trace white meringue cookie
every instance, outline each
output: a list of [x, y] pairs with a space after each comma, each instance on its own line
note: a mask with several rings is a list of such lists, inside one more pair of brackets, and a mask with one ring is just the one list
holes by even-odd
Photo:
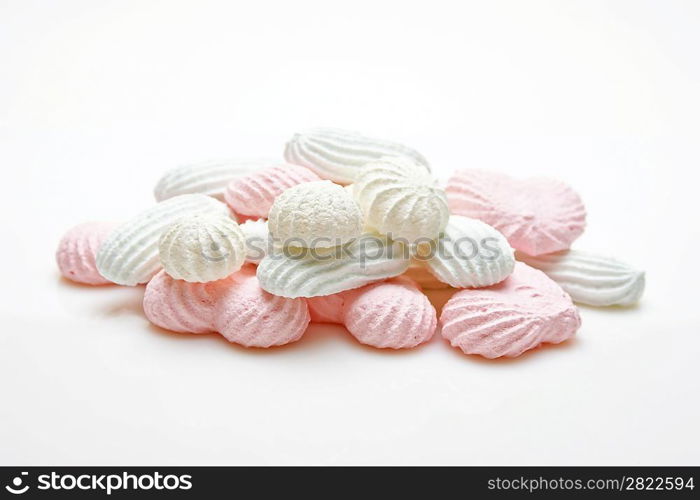
[[385, 156], [401, 156], [406, 157], [423, 166], [424, 170], [430, 171], [427, 160], [415, 150], [394, 142], [366, 137], [354, 132], [330, 128], [316, 128], [303, 133], [295, 134], [286, 145], [284, 154], [286, 161], [306, 167], [314, 171], [323, 178], [344, 184], [353, 182], [358, 174], [358, 169], [367, 163]]
[[482, 221], [452, 214], [443, 233], [431, 250], [432, 256], [424, 263], [437, 279], [456, 288], [470, 288], [485, 287], [501, 282], [512, 273], [515, 263], [514, 252], [503, 235], [498, 231]]
[[251, 160], [247, 161], [237, 160], [212, 160], [202, 162], [182, 165], [169, 170], [160, 178], [154, 190], [155, 200], [160, 201], [183, 194], [202, 194], [214, 197], [223, 201], [226, 186], [235, 178], [252, 173], [258, 169], [275, 164], [275, 160]]
[[596, 306], [630, 305], [639, 301], [644, 291], [645, 285], [645, 273], [613, 258], [588, 252], [576, 250], [569, 250], [560, 252], [532, 257], [521, 252], [517, 252], [517, 258], [531, 266], [542, 271], [561, 286], [572, 298], [576, 302]]
[[158, 250], [159, 239], [164, 230], [178, 219], [186, 215], [204, 214], [218, 216], [229, 216], [230, 212], [227, 206], [213, 198], [202, 194], [187, 194], [173, 197], [159, 203], [116, 228], [102, 244], [96, 254], [96, 265], [100, 274], [113, 283], [131, 286], [148, 282], [161, 268]]
[[208, 282], [222, 279], [239, 270], [244, 263], [246, 254], [245, 237], [237, 223], [227, 216], [203, 216], [195, 215], [181, 218], [166, 229], [159, 240], [159, 253], [161, 262], [167, 274], [174, 278], [192, 282]]
[[268, 229], [275, 242], [287, 246], [294, 246], [308, 248], [326, 248], [344, 244], [362, 235], [363, 223], [362, 214], [357, 204], [343, 187], [326, 180], [299, 184], [286, 190], [278, 196], [270, 210], [268, 222]]
[[266, 219], [259, 219], [257, 220], [248, 220], [239, 226], [244, 235], [246, 244], [246, 261], [250, 263], [258, 264], [269, 251], [270, 240]]
[[399, 275], [406, 271], [410, 261], [406, 248], [398, 242], [391, 243], [384, 237], [367, 234], [346, 245], [328, 249], [300, 249], [295, 253], [291, 253], [291, 249], [274, 253], [265, 257], [258, 266], [257, 275], [262, 288], [272, 294], [290, 298], [324, 296], [363, 286], [372, 282]]
[[385, 157], [379, 160], [367, 164], [361, 169], [357, 179], [353, 186], [353, 195], [362, 209], [367, 226], [394, 239], [403, 239], [410, 243], [436, 238], [445, 227], [450, 216], [445, 192], [436, 186], [436, 182], [423, 166], [407, 158], [393, 157]]

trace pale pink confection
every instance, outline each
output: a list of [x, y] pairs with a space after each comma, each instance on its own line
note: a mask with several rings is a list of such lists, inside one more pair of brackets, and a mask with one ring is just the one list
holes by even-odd
[[297, 340], [303, 335], [310, 320], [308, 308], [305, 299], [290, 299], [271, 295], [260, 288], [255, 275], [255, 267], [247, 264], [239, 271], [224, 279], [205, 283], [197, 283], [174, 279], [161, 270], [146, 286], [143, 305], [146, 316], [154, 325], [173, 331], [199, 334], [217, 332], [228, 340], [249, 347], [268, 347], [282, 345]]
[[529, 255], [534, 256], [568, 249], [573, 241], [581, 235], [585, 227], [586, 213], [585, 208], [578, 194], [568, 185], [558, 180], [545, 178], [515, 179], [503, 174], [482, 170], [470, 169], [458, 171], [448, 180], [446, 191], [451, 213], [479, 219], [494, 227], [503, 233], [512, 247]]
[[154, 324], [160, 327], [177, 332], [198, 333], [210, 333], [215, 331], [213, 323], [214, 306], [227, 289], [236, 285], [235, 274], [221, 280], [202, 283], [174, 279], [162, 269], [147, 284], [144, 296], [143, 305], [146, 317]]
[[436, 311], [427, 298], [420, 290], [419, 286], [409, 279], [403, 277], [365, 286], [361, 289], [344, 292], [344, 324], [353, 336], [361, 343], [380, 348], [390, 348], [397, 349], [414, 347], [429, 340], [434, 334], [437, 324]]
[[311, 322], [316, 323], [331, 323], [342, 324], [344, 321], [344, 297], [346, 292], [341, 292], [332, 295], [312, 297], [306, 299], [308, 304]]
[[310, 321], [308, 306], [304, 298], [291, 299], [270, 294], [261, 288], [255, 275], [254, 267], [247, 265], [237, 278], [239, 284], [228, 289], [217, 302], [214, 312], [214, 328], [229, 341], [249, 347], [269, 347], [282, 345], [301, 339]]
[[227, 187], [224, 194], [225, 200], [230, 207], [238, 214], [256, 217], [267, 217], [274, 200], [284, 191], [289, 188], [302, 183], [322, 180], [316, 174], [307, 168], [301, 166], [289, 164], [280, 164], [232, 180]]
[[518, 261], [513, 272], [504, 282], [486, 288], [462, 290], [454, 295], [444, 306], [440, 319], [442, 334], [454, 347], [459, 347], [465, 354], [477, 354], [488, 358], [515, 357], [544, 343], [560, 343], [574, 336], [581, 323], [579, 315], [569, 296], [553, 281], [543, 273]]
[[60, 241], [56, 253], [56, 260], [61, 273], [66, 278], [75, 282], [93, 285], [102, 285], [111, 283], [98, 272], [95, 261], [95, 256], [99, 247], [112, 230], [120, 224], [105, 222], [87, 222], [78, 225], [67, 231]]

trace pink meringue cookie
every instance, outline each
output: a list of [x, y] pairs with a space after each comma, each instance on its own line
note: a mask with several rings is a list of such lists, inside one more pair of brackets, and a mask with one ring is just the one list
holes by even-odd
[[558, 180], [543, 178], [515, 179], [500, 173], [481, 170], [463, 170], [455, 172], [448, 182], [446, 192], [451, 213], [479, 219], [494, 227], [503, 233], [512, 247], [529, 255], [534, 256], [568, 249], [573, 241], [581, 235], [585, 227], [586, 210], [578, 194], [566, 184]]
[[99, 247], [113, 229], [117, 227], [118, 223], [102, 222], [86, 222], [69, 229], [60, 240], [56, 254], [56, 259], [60, 272], [65, 278], [78, 283], [94, 285], [112, 284], [113, 283], [105, 278], [98, 272], [95, 261], [95, 256]]
[[214, 332], [212, 317], [214, 313], [214, 307], [219, 299], [228, 288], [236, 286], [236, 273], [224, 279], [208, 282], [190, 282], [175, 279], [162, 270], [147, 283], [143, 301], [145, 316], [155, 325], [168, 330], [185, 333], [193, 333], [197, 334]]
[[437, 324], [436, 311], [414, 281], [405, 277], [398, 277], [386, 281], [375, 283], [359, 288], [327, 296], [315, 297], [307, 299], [312, 322], [343, 324], [356, 339], [364, 344], [380, 348], [390, 348], [397, 349], [414, 347], [429, 340], [434, 334]]
[[289, 164], [280, 164], [232, 180], [227, 187], [224, 194], [225, 200], [235, 213], [255, 217], [267, 217], [274, 200], [284, 191], [289, 188], [302, 183], [322, 180], [315, 173], [305, 167]]
[[396, 349], [411, 348], [428, 341], [433, 335], [437, 326], [437, 319], [435, 309], [416, 283], [409, 279], [403, 277], [369, 285], [361, 289], [347, 292], [344, 309], [344, 325], [357, 340], [364, 344], [379, 348], [391, 348]]
[[478, 354], [487, 358], [515, 357], [544, 343], [560, 343], [574, 336], [581, 323], [578, 311], [567, 294], [553, 281], [540, 271], [518, 261], [513, 272], [504, 282], [486, 288], [462, 290], [454, 295], [444, 306], [440, 319], [442, 334], [454, 347], [459, 347], [465, 354]]
[[261, 288], [255, 275], [255, 270], [251, 273], [248, 269], [239, 279], [239, 285], [228, 289], [217, 302], [214, 312], [214, 328], [229, 341], [248, 347], [269, 347], [283, 345], [301, 339], [310, 321], [309, 310], [305, 299], [299, 298], [291, 299], [270, 294]]
[[252, 265], [248, 265], [225, 279], [204, 283], [197, 283], [174, 279], [161, 270], [147, 285], [143, 303], [146, 316], [155, 325], [172, 331], [192, 333], [207, 333], [218, 332], [228, 340], [249, 347], [268, 347], [281, 345], [298, 340], [303, 335], [310, 320], [308, 308], [305, 299], [290, 299], [271, 295], [260, 288]]

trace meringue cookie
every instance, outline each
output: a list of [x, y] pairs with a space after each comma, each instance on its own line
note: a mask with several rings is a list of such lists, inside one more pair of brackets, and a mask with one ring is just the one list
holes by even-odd
[[409, 264], [409, 257], [406, 248], [398, 242], [390, 242], [384, 237], [367, 234], [344, 246], [321, 250], [297, 249], [293, 252], [289, 249], [278, 251], [265, 257], [259, 264], [257, 274], [261, 287], [271, 293], [286, 297], [311, 297], [328, 295], [363, 286], [372, 282], [399, 275], [406, 271]]
[[542, 271], [558, 284], [570, 295], [574, 302], [596, 306], [631, 305], [639, 301], [644, 291], [645, 285], [645, 273], [613, 258], [588, 252], [576, 250], [570, 250], [533, 257], [519, 252], [515, 257], [529, 265]]
[[558, 180], [542, 178], [522, 179], [514, 179], [503, 174], [481, 170], [462, 170], [455, 173], [449, 180], [446, 189], [451, 213], [480, 219], [503, 233], [512, 247], [529, 255], [534, 256], [568, 249], [573, 241], [581, 235], [585, 227], [586, 211], [580, 197], [566, 184]]
[[366, 137], [354, 132], [329, 128], [316, 128], [303, 133], [295, 134], [286, 145], [284, 154], [286, 161], [306, 167], [316, 172], [321, 178], [328, 179], [343, 184], [354, 182], [360, 167], [367, 163], [385, 156], [400, 156], [405, 157], [423, 166], [424, 170], [429, 172], [428, 162], [421, 154], [414, 150], [400, 144], [388, 141]]
[[316, 174], [307, 168], [301, 166], [289, 164], [283, 164], [269, 167], [237, 178], [231, 181], [225, 189], [225, 199], [229, 206], [238, 214], [257, 217], [267, 217], [270, 209], [276, 197], [289, 188], [302, 183], [322, 180]]
[[329, 181], [319, 181], [299, 184], [283, 192], [275, 201], [269, 213], [268, 230], [275, 241], [285, 246], [296, 246], [306, 248], [327, 248], [344, 244], [355, 239], [362, 234], [363, 224], [362, 214], [358, 206], [349, 194], [340, 186]]
[[360, 169], [357, 179], [353, 186], [353, 196], [362, 209], [367, 226], [382, 234], [388, 235], [393, 239], [403, 239], [411, 243], [437, 238], [446, 225], [449, 217], [449, 211], [445, 192], [437, 187], [435, 181], [424, 167], [407, 158], [393, 157], [385, 157], [379, 160], [369, 163]]
[[95, 257], [98, 249], [108, 236], [119, 225], [115, 223], [101, 222], [88, 222], [75, 226], [66, 232], [59, 243], [56, 255], [56, 259], [60, 272], [65, 278], [78, 283], [93, 285], [101, 285], [112, 283], [99, 273], [96, 266]]
[[114, 283], [131, 286], [147, 282], [157, 273], [161, 266], [158, 253], [159, 237], [168, 226], [184, 215], [206, 214], [216, 216], [227, 216], [230, 212], [226, 205], [210, 197], [200, 194], [188, 194], [173, 197], [159, 203], [116, 228], [101, 245], [96, 255], [96, 266], [101, 275]]
[[273, 295], [261, 289], [253, 271], [246, 269], [238, 281], [238, 286], [229, 288], [218, 300], [213, 314], [214, 328], [229, 341], [248, 347], [270, 347], [282, 345], [299, 340], [303, 335], [310, 321], [310, 317], [306, 300], [301, 298], [293, 299]]
[[231, 342], [250, 347], [269, 347], [281, 345], [298, 340], [303, 334], [309, 322], [308, 308], [304, 299], [289, 299], [268, 294], [259, 288], [253, 266], [244, 266], [241, 270], [222, 280], [205, 283], [194, 283], [174, 279], [162, 270], [147, 284], [144, 299], [144, 310], [149, 321], [158, 326], [173, 331], [187, 333], [219, 333]]
[[248, 220], [239, 226], [244, 235], [246, 247], [246, 254], [245, 261], [251, 263], [258, 264], [270, 250], [271, 242], [267, 226], [267, 221], [264, 219], [259, 219], [255, 220]]
[[512, 271], [515, 264], [514, 252], [502, 234], [482, 221], [452, 214], [443, 233], [431, 251], [432, 256], [425, 261], [426, 268], [439, 280], [456, 288], [473, 288], [489, 286], [504, 280]]
[[251, 173], [260, 168], [275, 163], [270, 161], [256, 160], [245, 161], [235, 160], [211, 160], [198, 163], [188, 164], [176, 167], [166, 172], [158, 182], [154, 190], [155, 200], [160, 201], [183, 194], [202, 194], [214, 197], [223, 201], [225, 188], [234, 178]]
[[224, 279], [205, 283], [188, 282], [183, 280], [174, 279], [162, 269], [148, 282], [144, 295], [143, 306], [146, 317], [151, 323], [162, 328], [176, 332], [201, 334], [215, 332], [212, 321], [214, 313], [214, 307], [227, 288], [237, 285], [236, 277], [232, 275]]
[[244, 262], [246, 254], [246, 244], [245, 237], [237, 223], [227, 216], [210, 216], [194, 215], [181, 218], [166, 229], [159, 240], [159, 256], [164, 269], [171, 277], [191, 282], [206, 282], [219, 280], [239, 270]]
[[374, 284], [345, 293], [344, 304], [344, 323], [349, 332], [361, 343], [375, 347], [396, 349], [411, 348], [428, 341], [433, 335], [437, 326], [437, 319], [435, 309], [416, 283], [406, 278], [396, 278], [385, 282]]
[[560, 343], [572, 337], [580, 327], [580, 317], [569, 296], [553, 281], [543, 273], [518, 261], [512, 274], [502, 282], [487, 288], [462, 290], [454, 295], [444, 306], [440, 319], [442, 334], [454, 347], [459, 347], [465, 354], [478, 354], [487, 358], [515, 357], [543, 343]]

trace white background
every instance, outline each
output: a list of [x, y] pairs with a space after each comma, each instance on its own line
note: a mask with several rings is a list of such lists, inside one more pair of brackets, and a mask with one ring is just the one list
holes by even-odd
[[[699, 418], [698, 183], [700, 115], [700, 4], [692, 1], [560, 2], [324, 2], [101, 2], [87, 1], [0, 1], [0, 215], [2, 222], [0, 330], [0, 464], [698, 464], [700, 460]], [[292, 132], [319, 125], [343, 127], [403, 142], [423, 151], [443, 180], [454, 168], [493, 168], [519, 176], [552, 175], [572, 183], [587, 203], [590, 225], [576, 247], [609, 253], [647, 270], [647, 292], [640, 307], [625, 310], [582, 308], [583, 325], [578, 338], [561, 346], [542, 348], [511, 361], [489, 361], [463, 355], [437, 336], [429, 344], [409, 352], [385, 352], [361, 346], [341, 327], [314, 326], [298, 344], [268, 351], [239, 348], [216, 336], [175, 335], [149, 326], [139, 309], [143, 288], [79, 287], [60, 280], [52, 255], [63, 231], [82, 220], [123, 220], [153, 203], [152, 188], [163, 170], [180, 163], [208, 158], [278, 156]]]

